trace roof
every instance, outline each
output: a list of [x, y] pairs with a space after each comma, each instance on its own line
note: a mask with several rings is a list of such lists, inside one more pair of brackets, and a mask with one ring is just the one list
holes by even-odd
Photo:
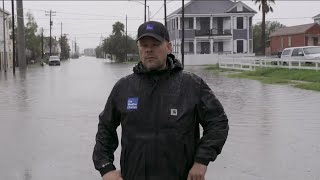
[[271, 33], [270, 37], [277, 36], [287, 35], [300, 34], [304, 33], [312, 27], [318, 24], [314, 23], [310, 23], [312, 24], [306, 24], [294, 26], [289, 27], [285, 27], [277, 29], [275, 32]]
[[315, 16], [314, 15], [313, 19], [317, 19], [320, 18], [320, 14], [319, 14]]
[[[234, 2], [230, 0], [190, 0], [184, 7], [184, 13], [187, 14], [218, 14], [225, 13], [229, 10], [231, 10], [234, 6], [235, 8], [238, 3], [242, 3], [243, 4], [245, 9], [249, 11], [248, 12], [256, 13], [256, 12], [246, 5], [241, 2]], [[182, 14], [182, 9], [180, 6], [180, 8], [170, 14], [169, 16], [171, 16], [175, 14]]]

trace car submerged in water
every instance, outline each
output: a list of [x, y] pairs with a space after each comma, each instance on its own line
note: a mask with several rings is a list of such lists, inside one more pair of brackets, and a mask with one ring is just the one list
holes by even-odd
[[60, 58], [57, 56], [50, 56], [49, 59], [48, 63], [50, 67], [51, 66], [60, 66]]

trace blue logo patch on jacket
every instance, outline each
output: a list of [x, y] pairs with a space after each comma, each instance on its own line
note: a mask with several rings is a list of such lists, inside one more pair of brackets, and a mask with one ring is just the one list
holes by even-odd
[[127, 110], [139, 109], [138, 108], [138, 98], [136, 97], [134, 98], [128, 98], [127, 106]]

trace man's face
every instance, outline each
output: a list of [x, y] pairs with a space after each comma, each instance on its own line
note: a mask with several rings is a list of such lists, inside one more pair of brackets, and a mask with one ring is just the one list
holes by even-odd
[[172, 52], [172, 47], [170, 42], [165, 41], [161, 42], [151, 37], [146, 36], [140, 39], [139, 38], [138, 45], [141, 62], [148, 71], [155, 70], [161, 70], [166, 68], [166, 64], [167, 54], [168, 54]]

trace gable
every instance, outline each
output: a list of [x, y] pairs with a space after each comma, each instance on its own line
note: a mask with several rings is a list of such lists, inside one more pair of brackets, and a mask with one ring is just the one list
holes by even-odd
[[240, 1], [238, 2], [232, 7], [225, 12], [228, 13], [258, 13], [255, 11], [251, 8], [242, 2]]
[[[186, 14], [220, 14], [225, 13], [225, 11], [234, 6], [236, 3], [230, 0], [191, 0], [185, 5], [184, 12]], [[175, 11], [168, 16], [171, 16], [175, 14], [182, 14], [181, 6], [180, 8]]]

